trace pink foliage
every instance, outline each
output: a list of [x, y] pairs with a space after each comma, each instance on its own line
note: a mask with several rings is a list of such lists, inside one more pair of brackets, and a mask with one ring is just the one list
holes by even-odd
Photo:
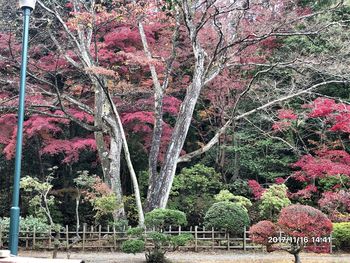
[[282, 131], [287, 130], [290, 126], [291, 128], [292, 123], [288, 121], [279, 121], [275, 122], [272, 126], [272, 129], [276, 131]]
[[284, 184], [285, 183], [285, 179], [281, 177], [277, 177], [276, 179], [275, 177], [275, 183], [278, 184]]
[[330, 192], [330, 191], [322, 193], [322, 197], [318, 202], [318, 203], [321, 209], [328, 214], [333, 221], [350, 221], [350, 192], [343, 190], [341, 190], [337, 192]]
[[322, 178], [328, 176], [332, 176], [340, 174], [350, 176], [350, 155], [346, 152], [342, 150], [322, 150], [316, 152], [316, 156], [309, 155], [305, 155], [300, 158], [297, 162], [293, 164], [293, 167], [297, 167], [300, 168], [300, 171], [294, 172], [293, 177], [297, 180], [303, 182], [309, 182], [317, 178]]
[[294, 237], [310, 237], [308, 238], [316, 237], [329, 236], [332, 231], [332, 222], [328, 219], [326, 215], [319, 210], [310, 206], [298, 205], [292, 205], [282, 209], [278, 220], [278, 224], [286, 235]]
[[250, 237], [251, 238], [253, 242], [261, 244], [268, 245], [269, 243], [269, 238], [271, 238], [275, 236], [277, 236], [278, 228], [273, 222], [266, 220], [262, 221], [261, 221], [254, 225], [250, 227], [249, 231]]
[[59, 154], [64, 154], [65, 157], [62, 162], [65, 163], [74, 163], [78, 161], [80, 152], [84, 150], [96, 151], [96, 143], [94, 139], [90, 138], [74, 138], [69, 140], [55, 139], [48, 140], [45, 147], [42, 148], [41, 152], [44, 154], [54, 155]]
[[278, 118], [281, 119], [295, 120], [299, 117], [293, 112], [295, 111], [288, 109], [281, 109], [279, 110], [278, 111]]
[[248, 185], [252, 192], [255, 198], [255, 199], [259, 200], [264, 192], [265, 192], [265, 189], [255, 180], [249, 180], [248, 183]]

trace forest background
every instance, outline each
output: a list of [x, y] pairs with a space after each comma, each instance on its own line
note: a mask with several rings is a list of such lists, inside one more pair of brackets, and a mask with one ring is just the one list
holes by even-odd
[[[308, 204], [322, 210], [335, 222], [350, 221], [350, 166], [349, 143], [350, 124], [349, 85], [349, 6], [347, 1], [269, 0], [245, 1], [135, 1], [97, 0], [47, 1], [38, 1], [31, 24], [22, 175], [21, 216], [30, 220], [38, 220], [42, 223], [79, 226], [83, 223], [94, 224], [136, 225], [143, 224], [144, 212], [167, 207], [185, 212], [190, 225], [201, 225], [210, 206], [219, 200], [236, 200], [246, 203], [252, 224], [263, 219], [275, 219], [280, 209], [292, 203]], [[16, 135], [21, 29], [21, 12], [12, 5], [0, 1], [2, 10], [0, 40], [0, 217], [8, 217], [11, 199]]]

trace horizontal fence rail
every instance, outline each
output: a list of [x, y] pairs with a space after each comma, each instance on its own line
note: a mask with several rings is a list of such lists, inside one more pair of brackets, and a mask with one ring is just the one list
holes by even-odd
[[[78, 249], [84, 251], [88, 249], [92, 250], [103, 249], [119, 250], [123, 241], [128, 240], [127, 231], [125, 228], [121, 231], [108, 225], [105, 229], [101, 226], [87, 226], [85, 223], [82, 228], [78, 231], [71, 229], [67, 226], [58, 233], [47, 231], [36, 231], [35, 227], [32, 231], [20, 229], [19, 238], [19, 247], [26, 249], [45, 249], [49, 250], [54, 249], [56, 240], [59, 240], [59, 248], [70, 249]], [[227, 250], [236, 249], [242, 250], [255, 249], [265, 250], [264, 246], [253, 243], [249, 237], [249, 232], [246, 228], [242, 229], [242, 236], [231, 236], [227, 231], [208, 229], [196, 226], [185, 229], [168, 227], [170, 228], [161, 231], [171, 235], [177, 235], [186, 233], [193, 235], [193, 240], [186, 246], [181, 247], [181, 249], [194, 250], [192, 251], [223, 249]], [[6, 248], [8, 245], [8, 231], [3, 230], [0, 225], [0, 248]], [[332, 253], [332, 237], [330, 237], [330, 253]], [[155, 230], [147, 230], [148, 233]]]

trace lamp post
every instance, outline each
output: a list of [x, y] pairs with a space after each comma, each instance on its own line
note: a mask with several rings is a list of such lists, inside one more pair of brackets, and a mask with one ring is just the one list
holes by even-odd
[[37, 0], [19, 0], [19, 4], [23, 12], [23, 27], [22, 50], [21, 66], [19, 99], [18, 116], [17, 136], [16, 143], [15, 169], [14, 178], [12, 205], [10, 213], [10, 224], [9, 245], [10, 251], [12, 255], [17, 255], [18, 253], [19, 220], [20, 213], [19, 202], [20, 177], [21, 169], [22, 148], [23, 138], [23, 123], [24, 119], [25, 97], [26, 75], [27, 63], [28, 49], [29, 27], [29, 21], [31, 12], [34, 8]]

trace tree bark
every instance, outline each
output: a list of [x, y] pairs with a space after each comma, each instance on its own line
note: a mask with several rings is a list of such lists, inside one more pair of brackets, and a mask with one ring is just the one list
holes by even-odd
[[[120, 139], [120, 133], [115, 132], [116, 136], [111, 136], [110, 141], [110, 148], [108, 152], [104, 139], [103, 132], [95, 132], [95, 137], [98, 153], [101, 163], [104, 178], [104, 182], [108, 185], [116, 196], [117, 200], [116, 209], [113, 213], [113, 218], [116, 222], [118, 219], [125, 218], [125, 212], [124, 208], [121, 182], [120, 175], [120, 159], [122, 146], [122, 142]], [[95, 116], [94, 121], [95, 125], [101, 128], [105, 126], [103, 119], [104, 116], [110, 116], [110, 110], [109, 103], [107, 99], [106, 95], [101, 86], [97, 81], [94, 81], [95, 91]], [[90, 76], [92, 80], [94, 76]], [[100, 81], [105, 82], [104, 79]]]
[[186, 95], [179, 112], [170, 142], [160, 174], [150, 185], [147, 198], [146, 210], [150, 211], [155, 208], [165, 208], [168, 200], [176, 169], [178, 159], [184, 144], [192, 118], [193, 112], [201, 90], [203, 86], [204, 72], [205, 71], [204, 66], [205, 59], [204, 52], [198, 43], [194, 47], [196, 61], [192, 84], [188, 87]]
[[109, 158], [110, 162], [109, 176], [111, 185], [111, 188], [113, 192], [116, 196], [117, 202], [116, 206], [117, 205], [116, 209], [113, 213], [113, 217], [115, 222], [119, 219], [125, 218], [125, 212], [124, 207], [122, 190], [120, 174], [120, 164], [122, 145], [122, 141], [120, 140], [120, 136], [118, 137], [113, 137], [111, 138]]
[[292, 255], [294, 255], [294, 263], [301, 263], [300, 255], [301, 254], [297, 253]]

